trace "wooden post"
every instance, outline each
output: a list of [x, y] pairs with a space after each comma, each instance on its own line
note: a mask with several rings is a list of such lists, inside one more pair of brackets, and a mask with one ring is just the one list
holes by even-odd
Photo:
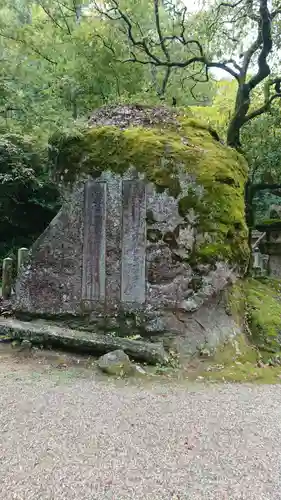
[[8, 257], [3, 260], [2, 277], [2, 293], [3, 299], [8, 299], [11, 295], [12, 287], [13, 275], [12, 277], [13, 265], [13, 259]]
[[27, 259], [29, 250], [26, 248], [23, 247], [18, 250], [17, 263], [17, 271], [18, 273], [22, 265], [23, 266]]

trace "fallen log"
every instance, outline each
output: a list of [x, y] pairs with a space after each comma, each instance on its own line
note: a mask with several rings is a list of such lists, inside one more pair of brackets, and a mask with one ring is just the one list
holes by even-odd
[[12, 318], [0, 318], [0, 337], [12, 340], [28, 340], [34, 345], [39, 345], [63, 348], [81, 353], [86, 353], [96, 355], [101, 355], [117, 349], [121, 349], [128, 355], [134, 359], [152, 364], [160, 363], [164, 364], [168, 362], [168, 356], [161, 343], [150, 343], [142, 341], [132, 340], [127, 338], [117, 337], [107, 334], [102, 334], [69, 329], [68, 328], [56, 326], [41, 320], [29, 321], [31, 322], [17, 320]]

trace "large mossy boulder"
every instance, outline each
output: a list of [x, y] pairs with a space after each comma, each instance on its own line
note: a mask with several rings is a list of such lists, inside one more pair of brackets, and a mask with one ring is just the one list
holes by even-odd
[[30, 260], [17, 282], [16, 310], [51, 316], [68, 314], [87, 317], [87, 329], [95, 323], [95, 328], [123, 336], [145, 337], [153, 341], [163, 340], [166, 347], [172, 345], [186, 353], [193, 353], [202, 345], [214, 346], [236, 332], [235, 322], [225, 313], [222, 293], [234, 277], [244, 272], [248, 258], [247, 229], [244, 217], [244, 187], [247, 176], [247, 166], [243, 157], [221, 143], [215, 131], [181, 111], [135, 105], [110, 107], [96, 111], [83, 129], [71, 136], [62, 133], [52, 138], [50, 143], [55, 176], [63, 186], [72, 191], [61, 211], [33, 247]]
[[66, 183], [73, 183], [83, 175], [98, 177], [107, 170], [123, 176], [132, 166], [147, 180], [154, 184], [158, 192], [165, 192], [177, 199], [179, 214], [193, 223], [199, 236], [193, 256], [196, 261], [216, 262], [220, 260], [231, 262], [237, 267], [244, 266], [248, 258], [247, 231], [244, 213], [244, 187], [247, 177], [247, 165], [245, 159], [234, 150], [227, 147], [221, 143], [215, 131], [209, 126], [190, 117], [188, 113], [161, 108], [153, 108], [137, 105], [102, 108], [94, 113], [89, 121], [88, 126], [73, 136], [63, 134], [54, 136], [51, 140], [53, 161], [55, 174]]

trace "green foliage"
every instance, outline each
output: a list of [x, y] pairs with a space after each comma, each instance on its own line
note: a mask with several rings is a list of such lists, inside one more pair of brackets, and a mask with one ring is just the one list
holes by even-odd
[[220, 80], [214, 86], [214, 93], [211, 105], [207, 106], [201, 106], [195, 105], [191, 107], [192, 113], [213, 127], [224, 141], [226, 140], [226, 136], [227, 128], [233, 109], [237, 87], [235, 80]]
[[[0, 52], [2, 53], [0, 75], [0, 129], [29, 133], [44, 142], [50, 133], [72, 123], [74, 119], [85, 118], [93, 109], [112, 102], [128, 103], [139, 100], [150, 104], [159, 103], [159, 86], [162, 76], [162, 69], [155, 71], [149, 66], [123, 62], [128, 58], [128, 40], [116, 24], [98, 16], [90, 7], [82, 11], [82, 15], [77, 20], [77, 12], [72, 1], [58, 2], [22, 0], [17, 6], [12, 2], [0, 2]], [[196, 102], [189, 91], [193, 84], [188, 78], [188, 71], [183, 75], [181, 71], [173, 73], [164, 100], [171, 105], [173, 96], [177, 99], [177, 104], [185, 106]], [[140, 20], [145, 31], [150, 32], [153, 26], [151, 2], [142, 1], [126, 8], [137, 24]], [[202, 82], [197, 85], [196, 96], [199, 100], [210, 102], [212, 95], [212, 82]], [[168, 26], [171, 21], [167, 14], [163, 19]]]
[[44, 159], [36, 152], [32, 143], [27, 137], [23, 138], [18, 135], [0, 135], [0, 252], [0, 256], [4, 256], [21, 246], [30, 246], [34, 240], [44, 229], [58, 210], [59, 204], [59, 198], [57, 188], [48, 180], [44, 165]]
[[[250, 179], [252, 183], [277, 184], [281, 183], [281, 115], [279, 105], [271, 109], [271, 113], [266, 114], [251, 122], [245, 128], [242, 136], [248, 161], [250, 165]], [[256, 217], [256, 223], [260, 224], [263, 219], [270, 216], [270, 206], [276, 204], [280, 204], [280, 197], [270, 190], [263, 190], [256, 193], [253, 201]]]

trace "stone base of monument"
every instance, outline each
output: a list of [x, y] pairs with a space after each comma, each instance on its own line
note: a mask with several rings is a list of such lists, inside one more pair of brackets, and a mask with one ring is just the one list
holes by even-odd
[[29, 341], [34, 345], [42, 345], [46, 347], [57, 347], [82, 353], [86, 353], [94, 355], [100, 355], [119, 349], [123, 351], [129, 356], [136, 360], [146, 362], [150, 364], [166, 364], [168, 361], [168, 356], [164, 349], [163, 344], [159, 343], [152, 343], [117, 337], [110, 335], [104, 335], [75, 330], [50, 324], [44, 321], [40, 320], [28, 322], [10, 318], [0, 318], [0, 339], [11, 340], [25, 340]]

